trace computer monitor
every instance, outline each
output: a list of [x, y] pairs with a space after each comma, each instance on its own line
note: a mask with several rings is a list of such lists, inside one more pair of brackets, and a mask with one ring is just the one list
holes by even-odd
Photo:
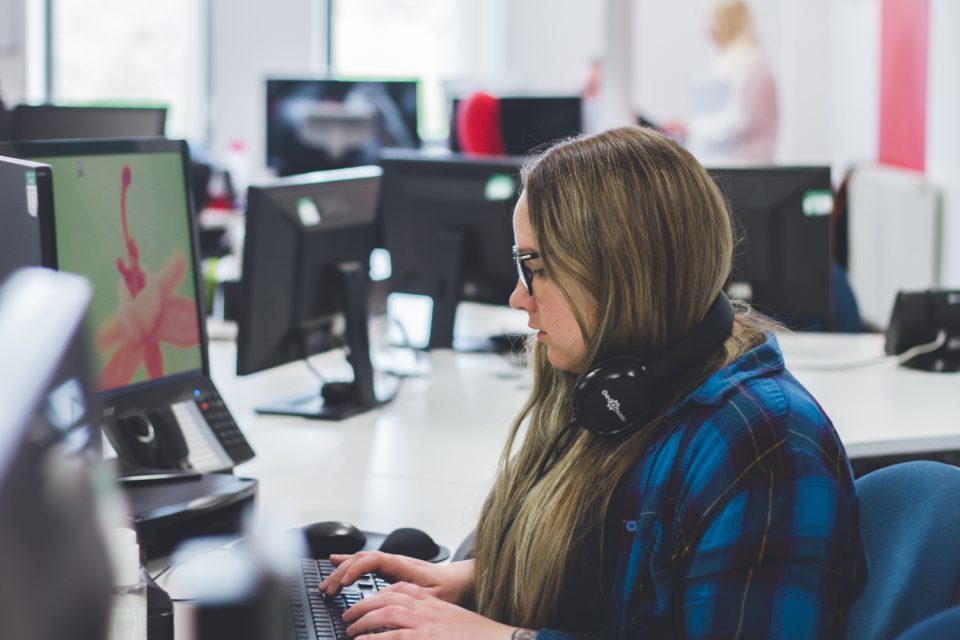
[[281, 79], [273, 78], [266, 82], [266, 135], [267, 165], [283, 176], [319, 170], [375, 164], [380, 149], [386, 147], [419, 148], [421, 141], [418, 131], [418, 82], [414, 80]]
[[367, 299], [370, 256], [377, 238], [375, 221], [382, 171], [377, 166], [363, 166], [286, 177], [266, 186], [250, 186], [238, 314], [237, 374], [246, 375], [343, 346], [354, 373], [353, 382], [325, 382], [316, 393], [258, 408], [257, 412], [325, 419], [342, 419], [378, 406], [369, 351]]
[[738, 241], [728, 291], [732, 296], [747, 300], [757, 309], [797, 330], [830, 330], [832, 326], [831, 236], [832, 189], [829, 166], [790, 167], [774, 167], [711, 168], [707, 169], [729, 201]]
[[110, 505], [121, 510], [109, 473], [100, 460], [100, 431], [95, 427], [83, 319], [90, 297], [89, 285], [81, 278], [38, 268], [16, 270], [0, 287], [0, 387], [0, 527], [0, 637], [45, 640], [68, 638], [92, 640], [106, 637], [113, 581], [111, 567], [104, 539], [104, 525], [123, 524], [111, 520]]
[[202, 296], [197, 255], [196, 223], [190, 198], [188, 149], [185, 142], [160, 138], [144, 139], [28, 142], [0, 145], [0, 153], [28, 158], [51, 166], [54, 179], [54, 221], [47, 227], [53, 230], [56, 257], [48, 266], [87, 277], [94, 287], [88, 319], [95, 338], [92, 361], [108, 436], [123, 461], [145, 467], [207, 471], [226, 470], [254, 454], [231, 418], [210, 377]]
[[[583, 129], [582, 99], [578, 96], [504, 96], [498, 98], [499, 108], [500, 130], [506, 155], [524, 155], [558, 140], [581, 134]], [[452, 101], [450, 127], [450, 148], [454, 151], [461, 151], [456, 130], [456, 113], [460, 100], [456, 98]]]
[[67, 139], [138, 137], [164, 136], [167, 107], [138, 107], [35, 105], [20, 104], [13, 109], [9, 117], [9, 139], [15, 141]]
[[392, 273], [390, 281], [390, 291], [430, 296], [434, 300], [428, 348], [448, 348], [452, 347], [456, 307], [462, 301], [504, 305], [516, 283], [517, 274], [509, 255], [513, 242], [512, 213], [518, 197], [520, 159], [516, 157], [482, 158], [459, 155], [439, 156], [414, 151], [386, 150], [380, 160], [384, 171], [380, 213], [384, 247], [390, 252]]
[[53, 193], [52, 174], [49, 166], [38, 163], [7, 157], [0, 157], [0, 202], [4, 203], [0, 209], [0, 229], [4, 230], [0, 236], [0, 281], [19, 267], [40, 266], [54, 260], [54, 248], [51, 243], [44, 244], [43, 239], [52, 236], [41, 232], [41, 225], [52, 223]]

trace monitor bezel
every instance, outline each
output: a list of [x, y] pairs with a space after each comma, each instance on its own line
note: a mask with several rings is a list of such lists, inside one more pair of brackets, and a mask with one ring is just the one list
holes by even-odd
[[[147, 407], [160, 406], [192, 397], [210, 378], [204, 292], [199, 261], [199, 235], [191, 182], [189, 147], [185, 140], [157, 138], [109, 138], [14, 142], [0, 142], [0, 154], [29, 159], [39, 158], [129, 154], [134, 153], [179, 153], [181, 161], [190, 239], [190, 258], [193, 269], [193, 279], [196, 301], [201, 368], [112, 389], [95, 391], [102, 408], [103, 417], [110, 418], [141, 412]], [[41, 228], [50, 236], [46, 241], [56, 248], [56, 207], [50, 207], [47, 213], [51, 218], [41, 223]], [[54, 252], [43, 266], [53, 269], [60, 268]], [[56, 175], [54, 171], [53, 182], [56, 190]]]

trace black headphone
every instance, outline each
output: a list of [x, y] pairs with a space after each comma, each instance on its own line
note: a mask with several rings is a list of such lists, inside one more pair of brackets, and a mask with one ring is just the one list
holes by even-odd
[[729, 337], [733, 328], [734, 311], [730, 300], [721, 292], [702, 321], [680, 342], [652, 361], [633, 355], [617, 355], [600, 361], [578, 379], [573, 390], [573, 411], [575, 421], [594, 434], [608, 436], [631, 432], [647, 424], [662, 406], [664, 398], [671, 390], [671, 386], [684, 373], [703, 361]]

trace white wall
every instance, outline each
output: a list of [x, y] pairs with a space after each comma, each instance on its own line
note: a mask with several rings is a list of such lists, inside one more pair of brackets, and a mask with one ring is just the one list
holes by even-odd
[[943, 237], [941, 271], [941, 284], [946, 287], [960, 288], [960, 76], [955, 68], [960, 55], [960, 41], [955, 30], [960, 23], [960, 4], [954, 0], [931, 0], [928, 81], [928, 103], [926, 141], [926, 173], [929, 179], [943, 188]]
[[322, 73], [316, 51], [322, 51], [323, 14], [317, 10], [319, 3], [314, 0], [272, 0], [268, 3], [257, 0], [211, 0], [211, 77], [213, 101], [211, 105], [212, 131], [211, 147], [215, 154], [224, 154], [233, 140], [242, 140], [246, 145], [253, 180], [265, 177], [265, 79], [271, 75], [308, 75]]
[[533, 93], [578, 94], [583, 87], [590, 62], [601, 54], [604, 48], [604, 2], [577, 0], [508, 0], [507, 5], [505, 71], [520, 80], [524, 89]]

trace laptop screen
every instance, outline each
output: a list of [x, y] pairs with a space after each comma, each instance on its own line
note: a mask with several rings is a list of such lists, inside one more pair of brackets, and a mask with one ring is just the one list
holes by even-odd
[[94, 290], [88, 318], [94, 334], [93, 361], [98, 391], [118, 390], [204, 370], [204, 361], [199, 322], [200, 316], [192, 236], [191, 213], [185, 169], [185, 145], [175, 141], [158, 140], [150, 142], [94, 142], [22, 144], [19, 153], [51, 166], [53, 174], [57, 269], [89, 277]]

